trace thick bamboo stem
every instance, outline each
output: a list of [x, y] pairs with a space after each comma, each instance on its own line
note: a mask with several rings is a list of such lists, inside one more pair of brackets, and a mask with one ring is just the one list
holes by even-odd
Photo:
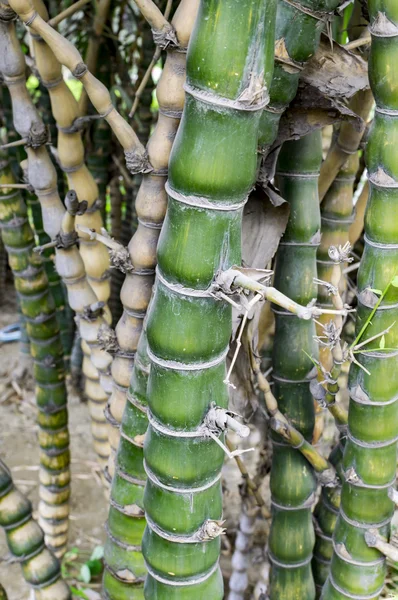
[[[203, 430], [213, 399], [221, 408], [227, 405], [227, 391], [225, 384], [225, 354], [231, 332], [231, 306], [224, 300], [216, 300], [209, 290], [220, 264], [226, 268], [240, 262], [240, 236], [242, 207], [256, 175], [256, 147], [259, 118], [265, 102], [261, 90], [264, 59], [264, 36], [262, 31], [266, 9], [271, 10], [271, 4], [255, 0], [213, 2], [203, 0], [189, 50], [184, 114], [171, 155], [167, 191], [169, 199], [167, 216], [163, 227], [158, 250], [158, 281], [148, 317], [148, 354], [150, 361], [148, 409], [147, 413], [150, 424], [145, 439], [143, 477], [148, 476], [144, 499], [148, 526], [143, 537], [143, 551], [148, 572], [145, 587], [145, 598], [223, 598], [223, 590], [218, 563], [220, 547], [221, 517], [220, 471], [224, 452], [212, 437], [203, 437]], [[132, 397], [126, 405], [118, 457], [138, 456], [123, 451], [124, 440], [137, 447], [137, 419], [131, 407], [142, 406], [137, 397]], [[112, 571], [118, 564], [116, 550], [105, 557]], [[121, 531], [124, 537], [131, 536], [131, 528], [126, 526]], [[230, 71], [238, 74], [231, 82]], [[120, 467], [132, 468], [126, 461]], [[131, 555], [130, 570], [135, 566]], [[119, 535], [119, 542], [129, 543]], [[196, 150], [211, 148], [211, 152]]]
[[[271, 484], [272, 520], [269, 542], [269, 554], [271, 562], [270, 600], [290, 599], [315, 600], [315, 588], [311, 570], [312, 551], [315, 539], [311, 516], [311, 511], [316, 485], [315, 475], [306, 458], [281, 437], [273, 432], [273, 456], [271, 472]], [[317, 190], [319, 170], [322, 156], [320, 134], [316, 132], [297, 142], [288, 142], [282, 148], [277, 169], [277, 182], [283, 196], [291, 205], [289, 221], [277, 254], [274, 286], [295, 301], [305, 305], [316, 295], [316, 288], [313, 280], [316, 275], [316, 254], [320, 239], [320, 217]], [[314, 322], [301, 320], [274, 306], [276, 326], [273, 354], [273, 370], [275, 405], [301, 435], [301, 442], [312, 440], [315, 416], [310, 384], [314, 376], [310, 356], [317, 356], [317, 345], [314, 339]]]
[[[62, 579], [59, 561], [47, 548], [45, 544], [43, 531], [33, 519], [32, 514], [32, 507], [30, 501], [14, 486], [10, 471], [0, 459], [0, 525], [5, 533], [8, 547], [11, 554], [16, 561], [20, 563], [24, 579], [33, 588], [35, 600], [71, 600], [71, 595], [67, 585]], [[1, 593], [2, 587], [0, 584], [0, 598], [7, 598]]]
[[[48, 280], [40, 258], [33, 251], [34, 243], [34, 235], [29, 224], [26, 206], [19, 191], [4, 187], [0, 193], [0, 226], [2, 238], [8, 253], [9, 263], [14, 275], [16, 288], [30, 343], [31, 353], [34, 360], [33, 370], [36, 384], [36, 396], [38, 407], [40, 458], [39, 521], [45, 532], [47, 545], [60, 557], [66, 551], [68, 530], [70, 485], [67, 398], [62, 348], [54, 303], [49, 290]], [[0, 182], [5, 185], [14, 181], [13, 177], [6, 162], [2, 161], [0, 165]]]
[[373, 600], [379, 597], [383, 589], [386, 572], [386, 562], [383, 554], [372, 542], [373, 529], [387, 541], [394, 508], [390, 490], [395, 487], [398, 427], [397, 413], [398, 405], [398, 290], [396, 278], [398, 271], [397, 221], [396, 217], [397, 203], [398, 174], [395, 153], [398, 128], [398, 97], [396, 91], [395, 66], [398, 49], [398, 9], [395, 0], [373, 0], [368, 3], [372, 41], [369, 68], [370, 81], [376, 104], [375, 118], [369, 136], [367, 151], [367, 166], [370, 192], [365, 220], [365, 247], [357, 280], [358, 287], [357, 336], [354, 344], [365, 352], [355, 354], [357, 361], [351, 366], [349, 378], [350, 403], [347, 439], [344, 452], [342, 469], [344, 478], [340, 508], [334, 534], [334, 549], [329, 577], [323, 589], [322, 600], [365, 597]]

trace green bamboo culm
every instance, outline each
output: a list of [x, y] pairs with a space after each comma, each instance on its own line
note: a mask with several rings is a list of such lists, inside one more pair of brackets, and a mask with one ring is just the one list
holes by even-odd
[[[133, 374], [122, 424], [122, 434], [111, 498], [125, 506], [127, 497], [142, 507], [142, 480], [147, 479], [143, 502], [147, 519], [142, 545], [147, 571], [144, 593], [146, 599], [191, 600], [207, 597], [217, 600], [223, 598], [223, 582], [218, 566], [222, 510], [220, 475], [224, 451], [202, 431], [211, 404], [227, 407], [228, 396], [225, 384], [225, 358], [231, 331], [231, 306], [211, 296], [209, 288], [219, 270], [240, 263], [241, 222], [243, 206], [256, 176], [256, 154], [259, 120], [265, 102], [261, 94], [250, 93], [263, 87], [266, 17], [273, 14], [275, 3], [258, 0], [202, 0], [189, 46], [187, 64], [186, 105], [170, 158], [168, 187], [168, 208], [158, 247], [158, 270], [156, 288], [149, 310], [146, 330], [136, 354]], [[146, 522], [111, 509], [108, 525], [118, 543], [117, 547], [107, 542], [105, 558], [108, 565], [104, 585], [109, 600], [126, 600], [131, 597], [128, 585], [117, 580], [117, 568], [122, 568], [122, 544], [131, 545], [129, 571], [138, 572], [142, 558], [133, 552]], [[134, 440], [147, 430], [143, 454]], [[272, 26], [266, 34], [274, 36]]]
[[[297, 91], [301, 71], [306, 62], [314, 55], [318, 47], [321, 34], [341, 0], [297, 0], [293, 2], [286, 0], [278, 0], [275, 41], [275, 58], [274, 73], [270, 93], [270, 101], [262, 116], [260, 127], [260, 137], [259, 142], [261, 152], [266, 155], [277, 137], [279, 122], [286, 109], [295, 96]], [[268, 181], [269, 175], [266, 168], [261, 177]]]
[[[270, 484], [272, 508], [272, 521], [269, 542], [269, 555], [271, 563], [270, 600], [315, 600], [315, 588], [311, 568], [312, 553], [315, 539], [311, 512], [316, 486], [315, 476], [308, 462], [300, 452], [284, 442], [277, 434], [272, 433], [273, 453]], [[318, 194], [318, 177], [322, 156], [320, 131], [318, 131], [298, 141], [284, 143], [280, 154], [277, 169], [277, 183], [282, 195], [290, 204], [290, 215], [286, 231], [277, 252], [274, 285], [278, 290], [302, 305], [308, 304], [318, 293], [313, 280], [316, 276], [316, 254], [319, 243], [320, 217]], [[278, 308], [274, 308], [276, 324], [273, 358], [274, 393], [280, 410], [307, 440], [311, 442], [314, 425], [314, 404], [310, 388], [310, 381], [313, 376], [313, 365], [309, 356], [317, 357], [317, 345], [314, 340], [315, 328], [313, 321], [303, 320]]]
[[[68, 372], [70, 363], [70, 357], [73, 344], [75, 327], [74, 328], [73, 312], [70, 308], [67, 299], [67, 293], [64, 285], [60, 277], [55, 268], [54, 259], [54, 250], [49, 248], [43, 251], [41, 255], [45, 271], [49, 282], [50, 290], [55, 302], [57, 319], [59, 325], [60, 333], [64, 354], [65, 367]], [[28, 207], [32, 216], [34, 231], [38, 245], [42, 246], [51, 240], [44, 230], [42, 214], [40, 202], [34, 194], [27, 191], [25, 196]]]
[[[30, 501], [14, 486], [10, 471], [0, 458], [0, 526], [5, 533], [8, 548], [13, 558], [20, 563], [24, 579], [33, 588], [36, 600], [72, 600], [68, 587], [62, 578], [59, 561], [48, 549], [45, 544], [43, 531], [32, 517], [32, 506]], [[7, 598], [4, 590], [0, 584], [0, 600]]]
[[[324, 587], [322, 600], [361, 598], [376, 600], [382, 592], [386, 570], [384, 555], [373, 546], [378, 537], [388, 538], [394, 507], [393, 498], [396, 463], [396, 443], [398, 435], [398, 350], [398, 286], [398, 259], [396, 205], [397, 201], [398, 171], [394, 151], [398, 138], [398, 96], [396, 90], [396, 58], [398, 54], [398, 4], [393, 0], [372, 0], [368, 3], [372, 41], [369, 68], [370, 81], [376, 104], [376, 111], [367, 146], [367, 163], [370, 191], [365, 220], [365, 247], [358, 275], [357, 343], [365, 341], [391, 327], [385, 335], [369, 342], [356, 357], [361, 366], [352, 364], [349, 377], [350, 404], [349, 409], [348, 434], [343, 459], [344, 481], [342, 489], [341, 505], [334, 535], [334, 550], [329, 578]], [[366, 327], [367, 321], [376, 307], [375, 313]], [[381, 290], [376, 295], [372, 290]]]
[[[329, 255], [330, 247], [344, 246], [348, 240], [348, 232], [353, 219], [353, 196], [355, 176], [358, 168], [359, 159], [357, 153], [351, 155], [340, 171], [337, 177], [326, 194], [321, 206], [321, 231], [322, 235], [317, 257], [318, 278], [323, 281], [336, 283], [336, 268], [339, 272], [341, 267], [334, 262]], [[330, 563], [333, 553], [333, 542], [332, 538], [338, 514], [341, 498], [342, 460], [346, 435], [346, 418], [342, 418], [342, 410], [335, 411], [336, 423], [340, 431], [339, 442], [333, 449], [329, 457], [329, 462], [336, 468], [339, 478], [336, 486], [323, 488], [318, 502], [314, 512], [316, 540], [312, 565], [317, 594], [320, 597], [323, 586], [328, 576], [330, 568]], [[337, 381], [341, 371], [341, 363], [333, 359], [335, 350], [331, 350], [327, 347], [320, 347], [320, 359], [325, 368], [330, 374], [330, 381], [327, 387], [333, 403], [339, 388]], [[318, 303], [325, 308], [334, 308], [331, 296], [328, 292], [326, 286], [320, 285], [318, 292]], [[330, 320], [330, 316], [322, 315], [318, 320], [325, 325]], [[344, 279], [340, 277], [339, 294], [344, 295]], [[319, 335], [323, 335], [322, 331], [318, 331]]]
[[[16, 288], [29, 339], [34, 365], [33, 369], [36, 385], [36, 397], [38, 408], [39, 441], [40, 447], [40, 504], [39, 508], [40, 523], [46, 534], [46, 544], [58, 554], [62, 554], [66, 549], [68, 525], [70, 487], [68, 418], [67, 411], [67, 394], [64, 377], [63, 353], [53, 298], [50, 293], [47, 277], [40, 258], [33, 250], [35, 244], [33, 232], [29, 224], [26, 206], [19, 190], [4, 187], [0, 188], [0, 225], [2, 238], [8, 254], [10, 266], [14, 275]], [[0, 166], [0, 181], [2, 185], [12, 184], [15, 180], [6, 161], [1, 161]]]

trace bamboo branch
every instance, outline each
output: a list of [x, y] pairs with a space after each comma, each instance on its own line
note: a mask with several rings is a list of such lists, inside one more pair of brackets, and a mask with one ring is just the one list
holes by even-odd
[[83, 8], [87, 4], [93, 0], [78, 0], [78, 1], [59, 13], [59, 14], [47, 21], [49, 25], [54, 28], [58, 26], [63, 20], [71, 16]]
[[109, 91], [90, 71], [76, 48], [58, 32], [51, 28], [34, 9], [30, 0], [10, 0], [10, 5], [29, 28], [41, 36], [50, 47], [58, 61], [69, 69], [75, 77], [81, 81], [94, 107], [110, 125], [116, 137], [124, 148], [127, 166], [131, 173], [150, 172], [152, 168], [149, 163], [147, 153], [131, 126], [126, 122], [113, 105]]
[[[164, 16], [159, 8], [154, 3], [152, 0], [134, 0], [141, 13], [150, 25], [156, 45], [165, 50], [170, 44], [178, 47], [178, 42], [174, 27], [167, 21], [166, 12]], [[170, 14], [171, 5], [168, 11]]]

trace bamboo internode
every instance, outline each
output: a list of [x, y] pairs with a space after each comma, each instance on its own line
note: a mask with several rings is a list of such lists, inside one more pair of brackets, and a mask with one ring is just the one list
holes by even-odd
[[[40, 454], [40, 491], [39, 520], [46, 534], [46, 543], [59, 557], [65, 552], [68, 534], [69, 501], [70, 489], [68, 417], [63, 355], [53, 298], [50, 293], [48, 282], [41, 260], [33, 251], [34, 243], [34, 235], [28, 221], [27, 209], [19, 190], [4, 187], [0, 191], [0, 226], [2, 238], [8, 254], [9, 263], [14, 275], [16, 288], [30, 343], [31, 353], [34, 359], [34, 375], [36, 386], [36, 398], [39, 411], [38, 415]], [[0, 181], [2, 185], [12, 184], [14, 180], [6, 162], [2, 161], [0, 165]]]
[[[272, 508], [272, 521], [269, 542], [269, 555], [271, 563], [270, 586], [270, 599], [295, 598], [302, 600], [315, 600], [315, 587], [311, 570], [312, 553], [315, 539], [311, 512], [316, 486], [315, 476], [305, 456], [278, 435], [272, 433], [273, 453], [270, 484]], [[283, 196], [290, 204], [290, 215], [286, 231], [278, 249], [275, 272], [275, 287], [292, 299], [306, 306], [316, 295], [316, 254], [320, 239], [320, 216], [317, 189], [320, 164], [322, 159], [320, 133], [316, 132], [296, 142], [287, 142], [282, 148], [277, 168], [277, 182]], [[311, 441], [314, 427], [314, 405], [309, 383], [314, 377], [311, 357], [317, 357], [317, 345], [314, 339], [315, 327], [313, 322], [302, 320], [278, 308], [274, 308], [276, 324], [273, 359], [274, 394], [280, 411], [307, 441]]]
[[[14, 560], [20, 563], [24, 579], [33, 588], [35, 600], [72, 600], [67, 584], [62, 580], [60, 565], [57, 559], [45, 546], [43, 531], [33, 519], [32, 514], [32, 507], [30, 501], [15, 487], [9, 470], [0, 459], [0, 525], [5, 533], [9, 550]], [[7, 598], [1, 595], [2, 588], [0, 584], [0, 598]]]
[[376, 111], [368, 142], [367, 162], [370, 193], [365, 220], [365, 248], [357, 279], [358, 289], [357, 334], [353, 347], [361, 345], [364, 352], [355, 354], [357, 361], [351, 367], [349, 378], [350, 403], [347, 438], [342, 464], [344, 481], [342, 489], [340, 510], [334, 533], [334, 548], [330, 574], [322, 593], [322, 600], [348, 599], [365, 597], [376, 600], [383, 590], [386, 568], [384, 554], [389, 552], [385, 542], [377, 543], [388, 538], [394, 507], [392, 491], [395, 487], [398, 427], [397, 413], [398, 403], [398, 359], [397, 346], [398, 324], [398, 258], [396, 206], [397, 201], [398, 173], [395, 156], [398, 120], [398, 105], [394, 61], [398, 51], [398, 16], [397, 3], [393, 0], [373, 0], [368, 3], [370, 18], [370, 31], [372, 38], [369, 71], [371, 87], [376, 101]]

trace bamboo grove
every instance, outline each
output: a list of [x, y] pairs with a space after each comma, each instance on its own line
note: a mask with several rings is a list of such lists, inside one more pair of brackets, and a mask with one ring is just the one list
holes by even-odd
[[[68, 527], [75, 483], [70, 468], [68, 409], [69, 380], [82, 376], [94, 451], [97, 457], [108, 516], [103, 528], [102, 597], [106, 600], [246, 600], [374, 600], [387, 597], [385, 582], [398, 559], [395, 531], [398, 375], [398, 234], [396, 145], [398, 141], [398, 10], [396, 0], [161, 0], [52, 2], [45, 0], [0, 0], [0, 231], [20, 309], [21, 343], [33, 375], [40, 461], [37, 523], [33, 505], [13, 483], [12, 470], [0, 458], [0, 521], [12, 561], [20, 563], [22, 575], [37, 600], [69, 600], [85, 586], [69, 588], [64, 556], [73, 537]], [[7, 598], [7, 578], [0, 582], [0, 598]], [[228, 481], [235, 468], [240, 485]]]

